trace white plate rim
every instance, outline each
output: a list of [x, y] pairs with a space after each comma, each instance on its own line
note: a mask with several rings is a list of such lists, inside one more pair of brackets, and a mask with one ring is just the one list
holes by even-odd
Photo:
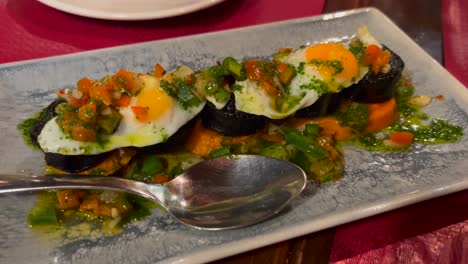
[[112, 20], [131, 21], [167, 18], [195, 12], [212, 6], [227, 0], [201, 0], [195, 3], [181, 6], [179, 7], [163, 10], [157, 10], [131, 13], [119, 12], [111, 12], [79, 7], [59, 0], [37, 0], [41, 3], [55, 9], [68, 13], [85, 17], [92, 18]]

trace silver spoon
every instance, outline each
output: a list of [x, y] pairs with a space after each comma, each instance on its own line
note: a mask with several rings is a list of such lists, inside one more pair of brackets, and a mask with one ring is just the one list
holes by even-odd
[[89, 189], [122, 191], [136, 194], [154, 201], [164, 207], [171, 215], [184, 224], [200, 229], [218, 230], [244, 227], [264, 220], [274, 215], [280, 211], [295, 197], [304, 189], [306, 182], [306, 175], [299, 167], [287, 161], [267, 157], [252, 155], [238, 155], [230, 157], [222, 157], [201, 162], [191, 167], [185, 172], [169, 182], [162, 184], [147, 184], [117, 177], [70, 175], [23, 176], [15, 175], [0, 175], [0, 193], [7, 193], [36, 190], [55, 189]]

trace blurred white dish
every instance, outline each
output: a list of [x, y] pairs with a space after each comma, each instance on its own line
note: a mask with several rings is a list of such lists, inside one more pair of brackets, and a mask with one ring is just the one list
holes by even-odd
[[53, 8], [69, 13], [81, 16], [103, 19], [118, 20], [142, 20], [164, 18], [190, 13], [209, 7], [224, 1], [225, 0], [137, 0], [101, 0], [97, 1], [93, 0], [37, 0], [40, 2]]

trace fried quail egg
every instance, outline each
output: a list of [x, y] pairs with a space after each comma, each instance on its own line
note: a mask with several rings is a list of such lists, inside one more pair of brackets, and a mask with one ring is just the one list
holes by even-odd
[[[119, 111], [122, 118], [115, 132], [109, 135], [103, 135], [94, 142], [87, 142], [74, 140], [67, 136], [59, 126], [54, 118], [46, 124], [38, 137], [38, 141], [44, 152], [58, 153], [65, 155], [89, 155], [103, 153], [118, 148], [131, 146], [138, 147], [142, 147], [151, 145], [166, 141], [172, 135], [181, 127], [198, 114], [204, 106], [205, 101], [201, 99], [199, 104], [189, 107], [185, 107], [178, 102], [175, 98], [167, 94], [165, 90], [161, 88], [161, 79], [155, 77], [151, 75], [142, 74], [137, 77], [142, 87], [139, 93], [131, 98], [130, 104], [126, 107], [120, 107]], [[146, 113], [143, 118], [137, 116], [131, 107], [141, 107], [145, 109]]]
[[[327, 43], [322, 43], [300, 48], [295, 51], [278, 58], [278, 62], [286, 64], [294, 67], [296, 74], [287, 87], [284, 87], [278, 96], [271, 96], [265, 90], [260, 87], [260, 82], [251, 79], [247, 79], [236, 83], [237, 89], [234, 91], [236, 103], [236, 109], [250, 114], [261, 115], [274, 119], [280, 119], [291, 115], [298, 110], [309, 106], [316, 102], [319, 97], [326, 93], [335, 93], [356, 83], [364, 77], [369, 70], [368, 66], [363, 65], [351, 50], [349, 44], [336, 42], [331, 42]], [[365, 27], [358, 29], [358, 37], [361, 41], [364, 49], [367, 45], [373, 44], [380, 46], [377, 40], [369, 33]]]

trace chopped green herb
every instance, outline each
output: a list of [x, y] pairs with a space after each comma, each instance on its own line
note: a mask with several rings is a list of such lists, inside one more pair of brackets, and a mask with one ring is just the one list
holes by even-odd
[[214, 97], [216, 101], [222, 103], [220, 102], [225, 102], [229, 99], [230, 95], [230, 93], [223, 88], [222, 88], [215, 93]]
[[337, 60], [323, 60], [313, 59], [315, 60], [311, 60], [310, 63], [316, 66], [324, 66], [328, 67], [333, 68], [334, 72], [332, 75], [334, 75], [338, 74], [342, 72], [344, 68], [341, 62]]
[[231, 89], [234, 91], [241, 91], [242, 90], [242, 86], [238, 84], [235, 84], [231, 86]]
[[294, 67], [290, 65], [286, 65], [286, 68], [281, 71], [278, 72], [278, 78], [281, 84], [288, 86], [292, 80], [296, 75], [296, 71]]
[[273, 144], [271, 145], [266, 147], [261, 150], [260, 155], [265, 156], [267, 156], [279, 159], [289, 160], [290, 158], [289, 152], [286, 149], [282, 144]]
[[414, 137], [414, 141], [419, 143], [430, 144], [451, 143], [459, 141], [463, 135], [463, 128], [460, 126], [452, 124], [445, 120], [439, 119], [434, 119], [427, 126], [421, 125], [416, 125], [409, 122], [406, 122], [402, 124], [395, 125], [392, 129], [396, 131], [407, 131], [413, 133]]
[[164, 80], [161, 81], [161, 88], [169, 95], [177, 100], [184, 109], [188, 109], [189, 108], [198, 106], [201, 102], [200, 98], [193, 92], [193, 87], [185, 82], [181, 79], [176, 79], [171, 83]]
[[25, 143], [30, 147], [36, 150], [40, 150], [40, 147], [33, 142], [33, 140], [31, 136], [32, 135], [33, 127], [34, 126], [37, 121], [38, 123], [37, 117], [33, 117], [27, 119], [23, 121], [17, 125], [17, 128], [20, 132]]
[[350, 44], [349, 45], [349, 50], [356, 58], [360, 58], [360, 56], [364, 53], [366, 48], [363, 43], [362, 41], [357, 38], [353, 38]]
[[210, 153], [211, 158], [215, 158], [223, 156], [227, 156], [232, 154], [231, 151], [230, 147], [226, 146], [227, 147], [222, 147], [218, 149], [212, 150]]
[[317, 92], [318, 97], [319, 97], [328, 92], [328, 90], [329, 90], [327, 85], [324, 81], [313, 78], [310, 81], [308, 84], [304, 84], [300, 86], [301, 89], [308, 90], [313, 90]]
[[222, 67], [223, 67], [225, 72], [234, 76], [236, 80], [244, 80], [246, 77], [245, 69], [244, 69], [242, 64], [238, 63], [235, 59], [231, 57], [228, 57], [223, 60]]
[[142, 162], [140, 172], [141, 174], [147, 176], [151, 176], [151, 177], [163, 171], [164, 167], [163, 163], [160, 158], [154, 155], [153, 155], [146, 157]]
[[304, 133], [307, 136], [316, 138], [320, 133], [320, 126], [317, 124], [306, 124], [305, 126]]
[[38, 194], [38, 200], [35, 205], [31, 210], [28, 215], [28, 224], [33, 227], [47, 226], [54, 225], [58, 225], [60, 222], [56, 205], [57, 203], [55, 192], [42, 192]]
[[171, 177], [172, 178], [173, 178], [183, 173], [184, 171], [184, 170], [181, 165], [182, 164], [178, 164], [172, 168], [169, 173]]
[[364, 104], [355, 103], [351, 103], [349, 107], [346, 112], [339, 114], [337, 118], [341, 126], [348, 126], [358, 131], [363, 131], [366, 127], [368, 123], [369, 117], [369, 110], [368, 105]]
[[102, 131], [106, 134], [112, 134], [117, 128], [122, 118], [121, 114], [116, 110], [112, 108], [110, 108], [111, 112], [109, 115], [102, 115], [96, 120], [97, 124], [101, 130]]
[[304, 74], [305, 63], [304, 62], [300, 62], [298, 67], [297, 72], [300, 74]]
[[314, 138], [303, 135], [301, 132], [293, 129], [285, 129], [285, 138], [286, 142], [295, 146], [299, 150], [317, 159], [321, 159], [326, 157], [328, 153], [319, 145]]

